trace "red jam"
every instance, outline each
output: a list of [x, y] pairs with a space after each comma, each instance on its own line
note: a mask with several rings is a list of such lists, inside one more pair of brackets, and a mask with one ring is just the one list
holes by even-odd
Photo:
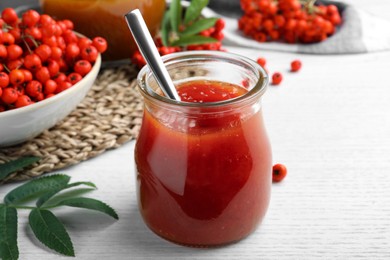
[[[227, 110], [221, 106], [212, 113], [188, 116], [179, 113], [171, 116], [170, 120], [165, 120], [173, 111], [148, 105], [146, 100], [146, 105], [141, 130], [136, 144], [135, 157], [137, 167], [138, 193], [140, 211], [148, 227], [161, 237], [176, 243], [192, 246], [215, 246], [235, 242], [251, 234], [264, 217], [269, 203], [272, 173], [271, 150], [262, 119], [261, 109], [253, 109], [253, 104], [238, 108]], [[179, 85], [178, 92], [184, 102], [213, 102], [231, 99], [245, 94], [247, 90], [236, 85], [212, 81], [191, 81]]]

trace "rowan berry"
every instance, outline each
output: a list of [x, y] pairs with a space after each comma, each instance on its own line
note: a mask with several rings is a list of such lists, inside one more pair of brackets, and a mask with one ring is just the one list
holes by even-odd
[[3, 91], [1, 98], [1, 99], [4, 103], [9, 105], [10, 104], [14, 103], [17, 100], [18, 96], [16, 89], [11, 87], [6, 87], [8, 88], [4, 88]]
[[42, 85], [39, 81], [35, 80], [31, 80], [26, 86], [25, 90], [27, 94], [31, 97], [35, 97], [40, 93], [42, 93]]
[[62, 58], [57, 61], [60, 68], [60, 72], [68, 72], [69, 68], [69, 66], [73, 66], [74, 65], [74, 61], [70, 59], [68, 59], [68, 63], [63, 59]]
[[61, 48], [57, 47], [51, 47], [51, 53], [50, 58], [54, 60], [58, 60], [61, 59], [61, 58], [63, 54], [63, 50], [62, 52]]
[[199, 33], [201, 36], [209, 37], [210, 36], [210, 32], [208, 30], [204, 30]]
[[52, 77], [53, 77], [59, 73], [60, 69], [60, 67], [57, 61], [50, 59], [49, 59], [47, 63], [47, 67], [51, 78]]
[[326, 11], [328, 15], [331, 15], [335, 13], [338, 13], [338, 9], [336, 5], [332, 4], [330, 4], [329, 6], [328, 4]]
[[4, 21], [4, 22], [8, 24], [12, 24], [18, 21], [18, 16], [16, 12], [13, 8], [6, 8], [2, 11], [1, 16], [1, 17]]
[[24, 85], [26, 84], [19, 84], [21, 85], [14, 86], [12, 87], [16, 89], [18, 96], [24, 95], [25, 93], [25, 87]]
[[34, 51], [34, 53], [38, 55], [42, 62], [44, 62], [49, 58], [50, 58], [52, 53], [52, 49], [49, 45], [45, 44], [41, 44], [41, 45], [37, 47]]
[[341, 24], [341, 17], [339, 13], [333, 13], [330, 17], [329, 19], [333, 25], [337, 26], [337, 25]]
[[0, 88], [4, 88], [8, 86], [9, 84], [9, 77], [7, 73], [5, 72], [0, 72]]
[[10, 70], [18, 69], [22, 66], [24, 61], [23, 60], [21, 57], [20, 59], [12, 60], [7, 61], [6, 65], [8, 69], [8, 70], [12, 71]]
[[48, 80], [50, 79], [50, 73], [48, 67], [44, 66], [40, 67], [42, 68], [37, 69], [37, 71], [35, 73], [35, 77], [39, 82], [44, 83]]
[[[81, 50], [91, 45], [92, 45], [92, 41], [88, 38], [80, 38], [77, 44], [78, 44], [78, 45]], [[96, 49], [96, 46], [95, 47]]]
[[42, 33], [40, 29], [36, 27], [29, 27], [25, 29], [25, 34], [28, 35], [29, 35], [36, 40], [41, 40], [42, 38]]
[[55, 93], [57, 87], [57, 83], [54, 80], [51, 79], [47, 80], [44, 84], [43, 94], [44, 93], [46, 95], [50, 94]]
[[99, 54], [98, 50], [93, 46], [89, 46], [81, 50], [81, 58], [90, 62], [95, 62]]
[[213, 33], [212, 36], [214, 38], [219, 41], [222, 41], [224, 38], [224, 33], [221, 31], [217, 31]]
[[272, 85], [279, 85], [282, 81], [283, 77], [281, 73], [277, 72], [275, 72], [272, 76]]
[[35, 98], [36, 101], [42, 101], [45, 97], [43, 93], [39, 93]]
[[33, 75], [32, 74], [29, 70], [25, 69], [19, 69], [23, 72], [24, 76], [24, 82], [28, 82], [32, 80], [33, 79]]
[[67, 58], [71, 59], [75, 59], [80, 53], [80, 49], [76, 43], [69, 43], [66, 47], [65, 53], [66, 57]]
[[40, 15], [40, 20], [39, 22], [41, 25], [43, 27], [54, 24], [55, 22], [53, 18], [49, 15], [45, 14], [41, 14], [43, 15]]
[[273, 166], [272, 181], [275, 182], [279, 182], [283, 180], [286, 177], [287, 173], [287, 169], [285, 165], [281, 164], [276, 164]]
[[42, 67], [42, 63], [40, 57], [36, 54], [29, 54], [25, 56], [24, 61], [24, 66], [28, 69], [32, 71], [36, 71], [38, 69]]
[[215, 27], [216, 31], [221, 31], [223, 30], [225, 26], [225, 22], [224, 20], [220, 18], [220, 19], [217, 20], [215, 24]]
[[286, 20], [284, 16], [280, 15], [276, 15], [274, 18], [274, 22], [276, 26], [277, 25], [279, 27], [283, 27], [286, 22]]
[[63, 37], [61, 36], [57, 36], [56, 39], [57, 46], [63, 50], [64, 52], [67, 46], [65, 41]]
[[68, 76], [64, 75], [66, 74], [61, 72], [59, 73], [55, 76], [54, 75], [53, 79], [58, 85], [60, 82], [66, 81], [67, 77]]
[[104, 38], [100, 37], [94, 37], [92, 41], [92, 45], [97, 49], [99, 53], [101, 53], [105, 52], [108, 46], [107, 42]]
[[55, 93], [57, 94], [65, 90], [70, 88], [71, 86], [72, 88], [72, 84], [70, 82], [64, 81], [60, 81], [62, 82], [57, 83], [57, 87]]
[[76, 62], [74, 66], [74, 71], [78, 73], [82, 76], [86, 75], [92, 68], [91, 63], [89, 61], [85, 60], [80, 60]]
[[68, 19], [66, 19], [62, 21], [66, 28], [67, 29], [72, 30], [74, 29], [74, 25], [72, 21]]
[[65, 43], [69, 44], [72, 43], [77, 43], [78, 41], [78, 39], [75, 33], [71, 30], [65, 29], [62, 35], [63, 39], [64, 39]]
[[29, 27], [33, 27], [34, 26], [38, 23], [40, 19], [40, 15], [37, 11], [30, 9], [23, 13], [22, 18], [22, 23], [27, 26]]
[[15, 103], [15, 107], [19, 108], [22, 107], [27, 106], [31, 104], [32, 104], [32, 102], [29, 96], [26, 95], [22, 95], [18, 97]]
[[300, 60], [295, 60], [291, 62], [291, 71], [294, 72], [299, 71], [301, 68], [302, 64]]
[[17, 42], [21, 40], [21, 30], [18, 28], [13, 28], [8, 31], [14, 38], [16, 43]]
[[11, 33], [7, 32], [3, 32], [1, 39], [2, 44], [7, 45], [11, 45], [15, 43], [15, 39], [13, 35]]
[[80, 81], [81, 79], [82, 81], [82, 77], [79, 73], [73, 72], [74, 73], [70, 73], [67, 77], [67, 81], [71, 83], [73, 85]]
[[24, 81], [24, 73], [22, 71], [18, 69], [13, 69], [15, 70], [10, 71], [9, 76], [9, 80], [11, 84], [15, 85], [15, 86], [23, 83]]
[[261, 57], [257, 59], [257, 63], [262, 67], [265, 67], [266, 63], [266, 59], [262, 57]]
[[57, 43], [57, 39], [56, 36], [52, 35], [53, 36], [44, 36], [42, 39], [42, 43], [46, 44], [51, 47], [59, 47]]
[[7, 58], [8, 54], [7, 47], [5, 45], [1, 44], [0, 45], [0, 60], [3, 60], [1, 59], [5, 60]]

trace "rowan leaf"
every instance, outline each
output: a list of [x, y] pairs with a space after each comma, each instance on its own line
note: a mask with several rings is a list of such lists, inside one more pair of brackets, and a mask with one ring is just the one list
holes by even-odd
[[204, 18], [206, 19], [201, 19], [195, 22], [191, 25], [189, 26], [182, 32], [179, 34], [182, 36], [194, 35], [199, 33], [214, 26], [218, 18]]
[[193, 21], [195, 21], [200, 15], [203, 8], [208, 5], [209, 1], [207, 0], [192, 0], [190, 4], [186, 9], [184, 20], [184, 24], [186, 24], [186, 25]]
[[161, 26], [161, 36], [162, 42], [164, 46], [169, 46], [169, 32], [171, 27], [170, 20], [170, 13], [168, 10], [164, 15], [164, 17]]
[[82, 185], [88, 186], [94, 188], [92, 189], [82, 189], [85, 190], [91, 191], [97, 188], [96, 185], [91, 182], [76, 182], [74, 183], [70, 183], [63, 187], [59, 187], [58, 189], [55, 189], [44, 194], [40, 197], [39, 198], [36, 203], [37, 207], [41, 207], [49, 200], [54, 196], [60, 192], [66, 189]]
[[182, 8], [181, 1], [179, 0], [172, 0], [171, 4], [170, 5], [170, 18], [172, 30], [175, 32], [177, 32], [179, 31], [179, 27], [181, 23], [182, 17]]
[[69, 236], [64, 226], [58, 218], [49, 210], [36, 208], [31, 211], [29, 217], [29, 224], [32, 229], [34, 234], [38, 240], [49, 248], [61, 254], [68, 256], [75, 256], [73, 245]]
[[183, 36], [179, 39], [171, 44], [173, 46], [184, 46], [198, 44], [213, 43], [218, 41], [215, 38], [202, 36], [198, 35], [189, 35], [187, 36]]
[[15, 208], [9, 207], [3, 204], [0, 204], [0, 259], [7, 260], [5, 259], [15, 260], [19, 258], [19, 253], [17, 243], [17, 211]]
[[70, 179], [69, 175], [58, 174], [54, 174], [56, 175], [51, 175], [34, 179], [10, 191], [4, 198], [4, 203], [7, 205], [13, 204], [15, 205], [38, 197], [48, 192], [65, 187], [68, 183]]
[[77, 198], [73, 198], [67, 199], [61, 201], [55, 206], [66, 206], [75, 207], [94, 210], [104, 213], [116, 219], [120, 219], [115, 211], [115, 210], [103, 202], [99, 200], [94, 199], [90, 198], [81, 197]]
[[22, 169], [40, 160], [40, 158], [38, 157], [33, 156], [30, 156], [26, 157], [22, 157], [15, 160], [0, 164], [0, 180], [2, 180], [12, 173]]

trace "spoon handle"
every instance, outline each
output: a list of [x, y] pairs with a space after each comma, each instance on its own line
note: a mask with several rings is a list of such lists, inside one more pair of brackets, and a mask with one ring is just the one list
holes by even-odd
[[143, 18], [139, 10], [135, 9], [125, 15], [126, 21], [137, 44], [140, 51], [146, 60], [150, 68], [153, 72], [159, 85], [166, 96], [172, 99], [179, 101], [181, 100], [179, 96], [167, 70], [160, 56], [152, 38], [150, 34]]

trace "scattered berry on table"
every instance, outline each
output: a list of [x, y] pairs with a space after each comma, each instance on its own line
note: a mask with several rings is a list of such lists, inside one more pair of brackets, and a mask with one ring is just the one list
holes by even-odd
[[266, 64], [266, 59], [262, 57], [261, 57], [257, 59], [257, 63], [264, 68]]
[[295, 60], [291, 62], [291, 70], [292, 72], [296, 72], [300, 70], [302, 66], [302, 64], [300, 60]]
[[282, 74], [279, 72], [275, 72], [274, 74], [273, 72], [272, 79], [272, 85], [278, 85], [282, 82], [283, 78]]
[[286, 177], [287, 173], [287, 169], [285, 165], [281, 164], [275, 164], [273, 167], [272, 177], [272, 181], [275, 182], [280, 182]]

